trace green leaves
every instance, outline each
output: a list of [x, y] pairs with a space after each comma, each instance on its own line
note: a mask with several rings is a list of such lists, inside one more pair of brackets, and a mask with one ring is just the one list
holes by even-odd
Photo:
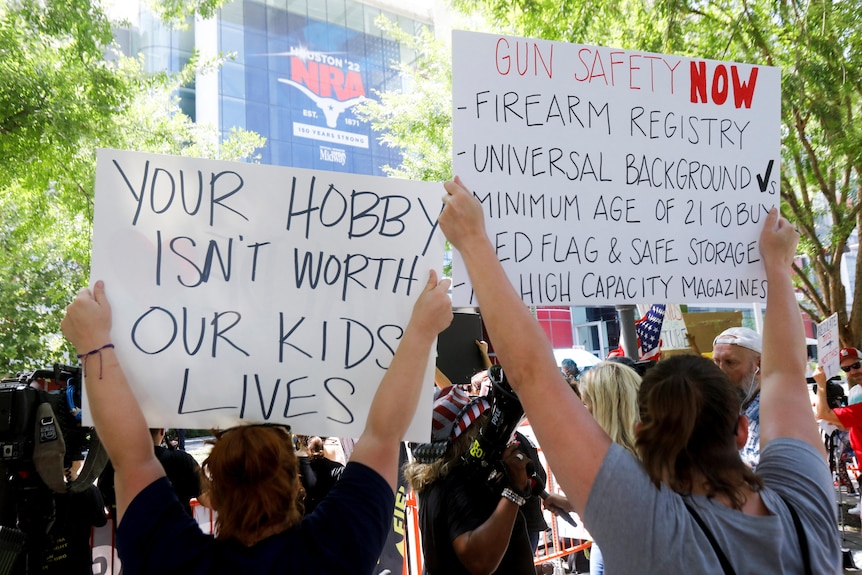
[[[20, 0], [4, 3], [0, 9], [0, 133], [0, 347], [0, 375], [41, 368], [52, 363], [74, 361], [74, 356], [58, 328], [66, 306], [80, 288], [88, 284], [96, 147], [108, 147], [182, 155], [253, 161], [264, 141], [259, 135], [241, 130], [231, 132], [222, 143], [215, 127], [196, 124], [181, 111], [177, 91], [194, 77], [194, 67], [213, 67], [192, 57], [190, 66], [176, 74], [145, 74], [141, 60], [121, 57], [113, 51], [111, 25], [96, 3], [86, 0]], [[216, 6], [223, 2], [211, 0], [200, 4]]]

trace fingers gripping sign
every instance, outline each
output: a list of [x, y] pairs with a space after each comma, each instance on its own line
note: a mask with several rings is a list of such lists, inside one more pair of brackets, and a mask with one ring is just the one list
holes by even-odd
[[760, 237], [760, 250], [766, 267], [773, 266], [789, 270], [796, 253], [796, 249], [799, 239], [799, 232], [788, 220], [781, 216], [777, 208], [773, 207], [767, 215]]
[[65, 317], [60, 324], [64, 334], [80, 353], [84, 353], [101, 346], [110, 341], [110, 332], [112, 324], [112, 312], [106, 296], [104, 282], [100, 280], [95, 283], [92, 291], [87, 288], [82, 288], [75, 299], [67, 308]]
[[460, 178], [456, 177], [454, 181], [444, 182], [446, 193], [443, 200], [444, 208], [439, 217], [439, 224], [445, 235], [455, 248], [462, 251], [470, 246], [471, 240], [487, 238], [485, 229], [484, 218], [481, 206], [470, 191], [466, 188]]

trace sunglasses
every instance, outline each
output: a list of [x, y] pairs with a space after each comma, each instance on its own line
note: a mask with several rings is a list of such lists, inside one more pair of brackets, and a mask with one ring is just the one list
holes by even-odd
[[841, 370], [845, 372], [845, 373], [849, 373], [852, 370], [856, 370], [860, 369], [861, 366], [862, 368], [862, 361], [858, 361], [850, 365], [845, 366], [841, 366]]

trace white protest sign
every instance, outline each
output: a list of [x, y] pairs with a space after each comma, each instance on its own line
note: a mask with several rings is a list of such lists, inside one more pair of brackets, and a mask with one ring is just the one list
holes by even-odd
[[[362, 431], [371, 399], [393, 356], [411, 314], [413, 303], [427, 283], [429, 270], [442, 268], [443, 238], [437, 227], [441, 190], [439, 184], [298, 169], [107, 150], [98, 151], [92, 278], [104, 280], [113, 311], [113, 343], [150, 425], [189, 428], [228, 427], [242, 421], [287, 423], [298, 433], [358, 438]], [[433, 350], [426, 372], [427, 389], [406, 438], [413, 440], [429, 440], [434, 367]]]
[[[764, 302], [766, 282], [757, 242], [767, 212], [779, 202], [780, 114], [780, 71], [776, 68], [486, 34], [457, 31], [453, 33], [453, 170], [484, 206], [488, 234], [515, 289], [528, 305], [588, 305], [677, 302]], [[458, 253], [453, 263], [455, 306], [477, 306]]]
[[837, 375], [840, 375], [840, 359], [839, 354], [841, 347], [839, 338], [838, 319], [837, 313], [834, 313], [823, 321], [817, 324], [817, 335], [818, 361], [825, 373], [827, 380]]

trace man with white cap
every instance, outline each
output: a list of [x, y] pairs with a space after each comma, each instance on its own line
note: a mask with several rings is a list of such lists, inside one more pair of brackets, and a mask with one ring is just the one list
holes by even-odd
[[748, 419], [748, 438], [740, 453], [744, 462], [748, 464], [752, 469], [756, 469], [760, 456], [760, 368], [762, 345], [760, 335], [751, 329], [743, 327], [734, 327], [724, 331], [714, 339], [712, 358], [714, 362], [728, 377], [738, 389], [742, 400], [741, 414]]

